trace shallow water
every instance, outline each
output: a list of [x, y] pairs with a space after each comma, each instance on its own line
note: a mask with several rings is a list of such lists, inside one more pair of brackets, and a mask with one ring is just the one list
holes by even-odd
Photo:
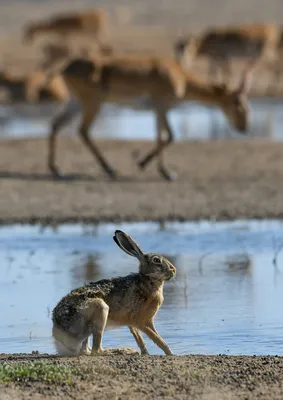
[[[165, 284], [165, 300], [156, 318], [157, 329], [176, 354], [200, 353], [207, 354], [283, 354], [283, 316], [282, 312], [283, 296], [283, 252], [278, 254], [278, 264], [276, 269], [272, 263], [274, 252], [283, 242], [283, 223], [275, 221], [264, 222], [250, 221], [238, 221], [234, 223], [215, 223], [211, 222], [191, 223], [145, 224], [95, 225], [63, 225], [56, 229], [24, 226], [0, 227], [0, 259], [2, 274], [0, 278], [1, 301], [0, 306], [0, 353], [40, 351], [54, 353], [51, 336], [51, 311], [60, 298], [70, 290], [88, 281], [135, 272], [138, 263], [119, 249], [112, 240], [113, 231], [118, 227], [133, 235], [144, 250], [160, 252], [172, 260], [178, 269], [177, 280]], [[104, 347], [137, 346], [126, 327], [104, 333]], [[153, 354], [161, 354], [160, 350], [147, 339], [149, 351]]]
[[[209, 108], [193, 103], [189, 103], [170, 112], [169, 117], [176, 140], [196, 140], [217, 139], [230, 137], [243, 139], [243, 135], [238, 135], [230, 129], [225, 118], [219, 110]], [[137, 111], [106, 105], [102, 110], [96, 122], [92, 127], [92, 132], [95, 137], [106, 138], [137, 139], [145, 139], [150, 140], [155, 137], [155, 124], [152, 112], [147, 110]], [[12, 107], [0, 107], [0, 137], [18, 138], [23, 137], [39, 137], [48, 135], [51, 120], [58, 110], [58, 105], [50, 104], [41, 106], [25, 105], [19, 105]], [[277, 140], [283, 140], [282, 121], [282, 99], [258, 99], [252, 101], [250, 138], [271, 138]], [[78, 117], [74, 123], [65, 128], [65, 132], [70, 131], [70, 126], [73, 133], [78, 123]]]

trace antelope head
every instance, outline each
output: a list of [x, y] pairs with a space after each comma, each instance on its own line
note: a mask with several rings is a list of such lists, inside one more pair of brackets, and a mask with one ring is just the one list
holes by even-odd
[[215, 94], [218, 100], [219, 105], [223, 111], [232, 126], [238, 131], [244, 134], [248, 133], [249, 129], [250, 121], [250, 108], [248, 99], [247, 95], [250, 88], [251, 80], [251, 67], [246, 68], [242, 76], [239, 84], [236, 89], [231, 89], [225, 85], [215, 85], [214, 88]]

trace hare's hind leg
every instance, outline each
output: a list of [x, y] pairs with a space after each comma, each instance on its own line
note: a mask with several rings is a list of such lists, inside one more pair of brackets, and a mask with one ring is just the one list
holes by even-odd
[[[54, 325], [53, 328], [53, 335], [55, 342], [57, 353], [63, 355], [91, 354], [95, 354], [103, 351], [101, 346], [103, 333], [108, 316], [109, 307], [104, 301], [98, 298], [91, 298], [84, 301], [78, 306], [76, 315], [70, 322], [68, 328], [62, 329], [62, 327]], [[91, 349], [88, 345], [88, 340], [90, 335], [93, 335], [93, 348]]]
[[84, 338], [81, 347], [81, 353], [88, 354], [88, 339], [91, 334], [93, 337], [93, 346], [91, 352], [92, 355], [103, 352], [102, 345], [102, 338], [103, 334], [106, 324], [108, 316], [109, 308], [107, 304], [101, 299], [97, 298], [93, 298], [88, 300], [81, 306], [83, 322], [82, 324], [83, 326]]
[[[91, 299], [86, 310], [84, 314], [86, 324], [88, 327], [89, 333], [93, 335], [93, 345], [92, 349], [91, 354], [94, 355], [103, 351], [102, 346], [102, 340], [103, 334], [107, 321], [109, 309], [108, 305], [104, 301], [100, 299]], [[85, 340], [83, 345], [86, 346]]]
[[149, 354], [147, 350], [145, 342], [143, 338], [138, 329], [133, 327], [129, 327], [130, 330], [135, 339], [137, 344], [141, 351], [141, 355], [147, 355]]

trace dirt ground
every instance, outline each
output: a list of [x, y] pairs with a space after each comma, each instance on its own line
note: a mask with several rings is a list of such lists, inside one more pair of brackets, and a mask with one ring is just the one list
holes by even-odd
[[0, 355], [0, 362], [12, 365], [26, 364], [31, 361], [41, 360], [45, 363], [59, 363], [74, 365], [82, 371], [87, 370], [86, 374], [82, 377], [75, 377], [70, 386], [61, 384], [57, 385], [37, 382], [12, 383], [0, 386], [0, 394], [1, 400], [52, 399], [73, 399], [77, 400], [110, 399], [198, 399], [207, 400], [258, 399], [281, 400], [283, 396], [283, 357], [240, 357], [219, 355], [219, 356], [202, 356], [197, 355], [185, 356], [114, 356], [107, 356], [93, 357], [83, 356], [76, 358], [63, 358], [45, 355], [18, 355]]
[[124, 141], [101, 141], [97, 142], [109, 162], [119, 173], [118, 180], [112, 181], [103, 173], [86, 149], [82, 145], [78, 138], [61, 136], [59, 141], [58, 154], [58, 164], [66, 179], [54, 181], [46, 167], [46, 139], [2, 140], [0, 148], [0, 223], [25, 222], [69, 222], [78, 221], [101, 222], [106, 221], [183, 220], [253, 218], [283, 218], [283, 193], [281, 183], [283, 179], [283, 143], [273, 143], [268, 141], [236, 140], [209, 142], [180, 142], [173, 145], [166, 153], [165, 161], [168, 167], [178, 174], [178, 179], [173, 182], [166, 182], [158, 175], [155, 162], [142, 172], [136, 167], [135, 160], [138, 154], [144, 154], [153, 146], [152, 142]]

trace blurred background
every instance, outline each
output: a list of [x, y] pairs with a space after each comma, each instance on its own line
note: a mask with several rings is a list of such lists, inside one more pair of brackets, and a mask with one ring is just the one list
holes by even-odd
[[[43, 107], [25, 106], [27, 102], [27, 89], [20, 95], [19, 90], [5, 79], [4, 72], [9, 74], [9, 79], [21, 79], [24, 83], [32, 73], [67, 55], [76, 54], [82, 49], [88, 48], [94, 53], [134, 53], [173, 56], [186, 69], [198, 74], [205, 79], [217, 82], [222, 81], [233, 87], [237, 85], [241, 73], [250, 60], [259, 60], [253, 75], [250, 93], [253, 102], [252, 129], [254, 136], [281, 138], [281, 98], [283, 89], [282, 68], [282, 28], [283, 6], [280, 0], [259, 1], [251, 0], [245, 1], [217, 0], [173, 1], [167, 0], [155, 1], [104, 1], [28, 0], [12, 0], [0, 3], [0, 63], [2, 74], [0, 81], [0, 136], [39, 136], [47, 133], [50, 121], [54, 114], [54, 106], [45, 107], [46, 100], [57, 105], [58, 101], [62, 102], [63, 94], [43, 93], [39, 100]], [[181, 112], [172, 113], [172, 122], [176, 132], [177, 139], [197, 139], [220, 138], [229, 136], [222, 114], [217, 110], [209, 110], [198, 104], [188, 104], [186, 108], [186, 114]], [[109, 118], [105, 119], [105, 108], [94, 129], [97, 136], [139, 139], [151, 139], [153, 134], [153, 124], [150, 113], [134, 113], [107, 107], [106, 113]], [[96, 30], [86, 29], [83, 33], [71, 28], [62, 34], [55, 31], [39, 32], [26, 40], [30, 27], [39, 23], [44, 23], [68, 14], [88, 12], [90, 10], [103, 12], [103, 20]], [[193, 62], [189, 62], [187, 56], [194, 47], [193, 39], [197, 41], [199, 53], [194, 55]], [[133, 127], [143, 126], [132, 135]]]

